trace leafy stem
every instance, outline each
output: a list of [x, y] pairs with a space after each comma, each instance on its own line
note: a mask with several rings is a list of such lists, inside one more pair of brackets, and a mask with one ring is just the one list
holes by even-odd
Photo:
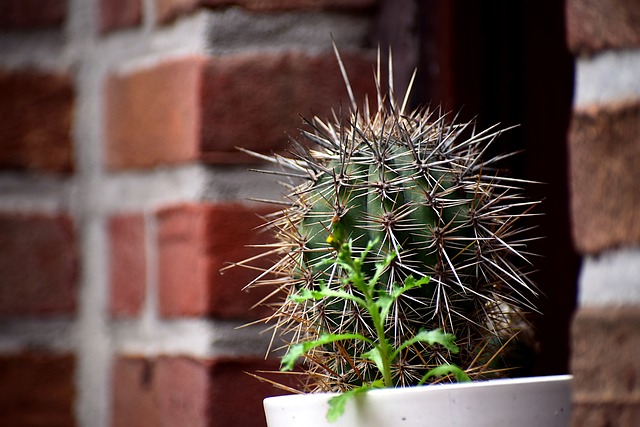
[[[392, 365], [399, 357], [403, 350], [420, 342], [431, 346], [440, 345], [453, 354], [458, 353], [454, 335], [437, 330], [422, 330], [396, 347], [387, 335], [386, 326], [393, 304], [407, 291], [427, 285], [430, 277], [425, 276], [417, 280], [409, 275], [401, 286], [394, 283], [390, 289], [381, 289], [378, 285], [381, 278], [395, 257], [392, 253], [376, 264], [372, 277], [367, 278], [363, 268], [366, 258], [377, 242], [370, 242], [358, 257], [354, 258], [351, 240], [342, 244], [332, 239], [328, 240], [337, 251], [337, 257], [321, 262], [328, 265], [334, 264], [342, 268], [346, 274], [342, 281], [343, 287], [339, 289], [330, 289], [324, 282], [319, 281], [317, 289], [303, 289], [290, 297], [295, 302], [302, 303], [307, 300], [340, 299], [354, 303], [367, 313], [375, 331], [375, 338], [371, 338], [358, 333], [343, 333], [337, 334], [321, 333], [317, 339], [307, 341], [291, 345], [282, 360], [282, 371], [292, 370], [298, 358], [306, 355], [315, 348], [341, 341], [362, 342], [368, 350], [358, 356], [374, 363], [381, 377], [332, 398], [329, 403], [330, 407], [327, 417], [331, 421], [337, 419], [343, 412], [347, 401], [356, 395], [373, 388], [390, 387], [395, 386], [392, 371]], [[432, 369], [421, 378], [420, 385], [435, 376], [452, 375], [459, 381], [470, 381], [468, 375], [460, 368], [451, 364], [443, 364]], [[356, 289], [356, 293], [349, 292], [349, 288]]]

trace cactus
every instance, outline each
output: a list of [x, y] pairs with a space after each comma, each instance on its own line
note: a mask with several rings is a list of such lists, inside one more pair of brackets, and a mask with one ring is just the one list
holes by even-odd
[[[380, 281], [382, 288], [403, 282], [408, 276], [431, 278], [428, 285], [413, 290], [395, 301], [387, 328], [397, 345], [422, 329], [438, 329], [455, 334], [460, 351], [457, 355], [417, 344], [408, 348], [392, 369], [396, 386], [414, 385], [421, 376], [435, 365], [451, 362], [463, 367], [472, 378], [503, 374], [495, 356], [508, 357], [508, 344], [526, 325], [524, 314], [534, 309], [535, 288], [528, 277], [527, 229], [520, 227], [521, 219], [530, 215], [537, 202], [523, 197], [523, 181], [506, 177], [497, 166], [506, 155], [483, 159], [488, 147], [504, 131], [495, 126], [478, 132], [473, 122], [461, 122], [439, 108], [405, 111], [410, 87], [401, 104], [394, 98], [393, 79], [389, 79], [388, 94], [383, 94], [379, 63], [374, 75], [378, 89], [377, 108], [371, 109], [367, 100], [361, 109], [357, 106], [337, 49], [336, 53], [352, 104], [347, 118], [335, 112], [332, 120], [310, 119], [302, 135], [311, 145], [293, 141], [290, 156], [254, 154], [283, 168], [276, 173], [289, 177], [285, 206], [265, 224], [276, 232], [278, 244], [268, 246], [264, 256], [277, 255], [277, 261], [249, 286], [274, 286], [274, 290], [268, 302], [274, 306], [274, 331], [290, 344], [316, 338], [321, 331], [332, 333], [356, 332], [366, 336], [371, 334], [370, 320], [348, 301], [295, 301], [288, 297], [303, 288], [316, 289], [321, 280], [326, 286], [357, 292], [340, 281], [345, 275], [337, 265], [321, 261], [335, 257], [341, 244], [350, 239], [356, 254], [375, 241], [365, 268], [371, 273], [376, 262], [395, 255]], [[348, 343], [333, 343], [310, 353], [303, 366], [306, 376], [305, 391], [344, 391], [371, 379], [370, 361], [357, 358], [361, 351]], [[390, 59], [389, 76], [393, 75]]]

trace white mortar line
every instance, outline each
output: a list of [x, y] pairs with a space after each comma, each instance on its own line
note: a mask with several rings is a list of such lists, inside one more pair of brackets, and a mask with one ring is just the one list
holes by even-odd
[[107, 311], [108, 281], [107, 238], [104, 218], [93, 206], [101, 190], [103, 172], [102, 167], [101, 133], [102, 125], [101, 81], [103, 73], [96, 53], [98, 44], [95, 21], [97, 1], [72, 0], [69, 5], [69, 39], [67, 50], [76, 61], [76, 103], [74, 115], [74, 142], [76, 169], [74, 176], [75, 183], [70, 208], [76, 219], [79, 240], [80, 262], [78, 309], [76, 330], [77, 336], [77, 366], [76, 373], [77, 395], [75, 405], [76, 418], [79, 426], [109, 427], [110, 421], [110, 376], [111, 350], [109, 341]]
[[77, 315], [78, 353], [77, 378], [78, 390], [76, 405], [76, 414], [80, 426], [108, 427], [109, 426], [110, 390], [111, 345], [108, 332], [108, 320], [106, 316], [108, 285], [107, 260], [105, 256], [108, 252], [103, 218], [85, 218], [81, 230], [82, 269], [78, 316]]
[[158, 276], [159, 261], [158, 244], [158, 230], [156, 217], [153, 211], [149, 210], [144, 212], [145, 234], [145, 249], [146, 273], [145, 296], [140, 319], [140, 330], [142, 337], [137, 337], [136, 341], [153, 339], [154, 331], [156, 327], [158, 314]]
[[574, 108], [582, 108], [594, 103], [599, 104], [640, 98], [640, 49], [617, 51], [609, 50], [589, 58], [579, 58], [576, 63]]
[[35, 319], [3, 319], [0, 323], [0, 353], [7, 354], [23, 352], [26, 349], [44, 349], [51, 351], [62, 353], [72, 353], [77, 349], [77, 344], [74, 339], [74, 329], [76, 326], [75, 321], [69, 318]]
[[110, 212], [133, 210], [151, 210], [158, 207], [188, 201], [200, 201], [219, 202], [232, 201], [249, 204], [249, 198], [280, 198], [281, 188], [269, 178], [257, 173], [247, 173], [247, 166], [233, 167], [209, 167], [197, 164], [172, 168], [159, 168], [150, 171], [136, 172], [122, 172], [105, 177], [102, 197], [99, 201], [101, 211]]
[[640, 305], [640, 247], [613, 250], [598, 256], [588, 256], [584, 258], [579, 280], [579, 305], [583, 307], [588, 306], [616, 306], [632, 304]]
[[329, 53], [333, 55], [332, 38], [343, 53], [353, 49], [362, 50], [370, 33], [371, 19], [365, 15], [310, 11], [293, 11], [274, 13], [263, 13], [247, 11], [238, 6], [208, 13], [208, 28], [206, 36], [207, 50], [210, 54], [219, 55], [250, 52], [250, 51], [273, 52], [288, 50], [298, 50], [310, 54]]
[[74, 183], [72, 178], [64, 178], [49, 176], [28, 175], [16, 173], [5, 173], [0, 175], [0, 210], [8, 212], [41, 212], [53, 214], [67, 211], [73, 190]]
[[142, 0], [141, 6], [142, 8], [142, 25], [143, 29], [147, 32], [153, 31], [156, 19], [156, 9], [155, 4], [156, 0]]
[[137, 320], [121, 320], [112, 324], [114, 352], [125, 355], [140, 355], [150, 357], [161, 355], [180, 355], [201, 358], [213, 358], [221, 356], [238, 356], [243, 355], [263, 357], [267, 350], [269, 342], [269, 335], [260, 333], [265, 329], [262, 325], [240, 328], [244, 323], [240, 321], [223, 321], [198, 318], [188, 319], [157, 320], [151, 328], [144, 330], [141, 322]]

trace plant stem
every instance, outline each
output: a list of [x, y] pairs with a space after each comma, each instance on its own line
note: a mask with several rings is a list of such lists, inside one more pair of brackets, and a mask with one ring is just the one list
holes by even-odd
[[361, 263], [354, 262], [355, 272], [362, 285], [361, 290], [365, 298], [367, 307], [366, 308], [370, 315], [377, 335], [377, 346], [380, 358], [381, 370], [385, 387], [393, 387], [393, 381], [391, 371], [391, 358], [392, 349], [386, 337], [384, 324], [386, 319], [382, 319], [381, 312], [381, 307], [375, 302], [374, 297], [375, 287], [377, 280], [378, 273], [366, 284], [361, 271]]
[[372, 320], [374, 324], [378, 338], [378, 345], [382, 367], [383, 380], [385, 387], [393, 387], [393, 382], [391, 372], [391, 363], [390, 356], [391, 350], [390, 345], [386, 337], [384, 327], [384, 323], [380, 316], [379, 307], [371, 300], [367, 301], [372, 303], [374, 310], [372, 310]]

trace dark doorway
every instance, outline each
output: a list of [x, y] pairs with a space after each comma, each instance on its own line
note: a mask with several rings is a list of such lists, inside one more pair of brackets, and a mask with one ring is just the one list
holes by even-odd
[[442, 105], [446, 110], [460, 111], [463, 119], [476, 118], [481, 129], [499, 122], [504, 127], [519, 124], [518, 128], [505, 133], [493, 149], [499, 152], [523, 150], [524, 153], [510, 159], [507, 165], [514, 176], [544, 183], [530, 188], [532, 196], [544, 200], [540, 211], [546, 214], [536, 219], [539, 234], [547, 237], [531, 245], [532, 251], [542, 255], [536, 262], [537, 272], [534, 279], [544, 294], [537, 303], [543, 315], [532, 318], [541, 349], [533, 362], [533, 373], [537, 375], [567, 373], [569, 356], [569, 326], [575, 303], [579, 258], [573, 248], [570, 231], [566, 139], [571, 113], [573, 78], [573, 60], [565, 44], [564, 2], [547, 2], [544, 6], [536, 2], [440, 0], [386, 0], [381, 2], [379, 34], [383, 50], [389, 45], [393, 47], [399, 81], [407, 81], [411, 71], [417, 65], [418, 75], [413, 94], [413, 104]]

